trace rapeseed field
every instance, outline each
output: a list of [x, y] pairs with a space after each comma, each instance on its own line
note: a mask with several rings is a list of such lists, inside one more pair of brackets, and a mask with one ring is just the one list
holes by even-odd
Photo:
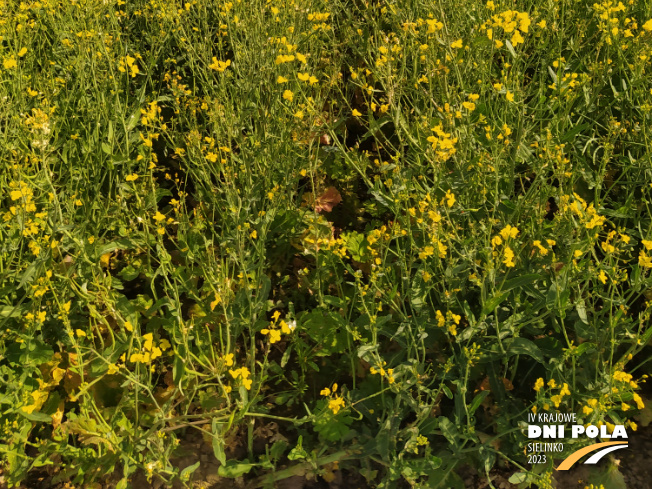
[[[652, 3], [647, 0], [487, 0], [249, 0], [245, 1], [1, 0], [0, 13], [0, 483], [15, 488], [280, 487], [294, 479], [307, 487], [465, 488], [472, 472], [476, 487], [492, 487], [497, 473], [513, 487], [553, 488], [559, 463], [577, 450], [624, 430], [631, 440], [651, 420], [646, 394], [652, 338]], [[541, 414], [575, 414], [576, 424], [601, 428], [599, 437], [528, 439], [528, 426]], [[579, 487], [625, 488], [616, 452], [599, 462]], [[531, 452], [532, 442], [564, 442], [559, 452]]]

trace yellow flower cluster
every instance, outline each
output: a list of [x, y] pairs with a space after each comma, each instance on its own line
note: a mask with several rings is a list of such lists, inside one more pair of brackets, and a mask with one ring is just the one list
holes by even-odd
[[308, 74], [310, 73], [303, 73], [299, 72], [296, 77], [301, 81], [303, 81], [310, 84], [311, 86], [316, 84], [319, 80], [314, 76]]
[[[631, 374], [621, 371], [616, 370], [612, 376], [612, 378], [616, 383], [620, 384], [620, 388], [616, 386], [612, 387], [612, 394], [618, 394], [624, 387], [626, 390], [639, 388], [637, 382], [633, 381]], [[609, 399], [609, 394], [605, 394], [603, 403], [594, 398], [587, 400], [586, 404], [583, 408], [583, 413], [588, 416], [596, 410], [603, 412], [607, 411], [613, 403]], [[631, 394], [632, 399], [636, 405], [637, 409], [644, 409], [645, 405], [640, 395], [633, 391]], [[620, 409], [624, 412], [630, 410], [631, 406], [625, 402], [620, 401]], [[636, 424], [630, 421], [629, 425], [636, 431]]]
[[652, 268], [652, 257], [646, 254], [646, 250], [648, 251], [652, 250], [652, 241], [646, 240], [642, 240], [641, 242], [646, 249], [639, 252], [639, 266], [646, 268]]
[[[16, 204], [24, 208], [25, 212], [36, 212], [37, 209], [33, 199], [34, 194], [32, 189], [26, 182], [22, 180], [18, 182], [14, 181], [9, 182], [9, 195], [12, 201], [18, 203]], [[16, 215], [18, 210], [16, 206], [11, 206], [8, 213], [4, 215], [3, 220], [7, 221], [11, 219], [12, 215]]]
[[604, 216], [600, 216], [595, 209], [593, 204], [588, 205], [577, 193], [572, 193], [575, 200], [574, 202], [570, 203], [571, 198], [567, 195], [561, 196], [561, 206], [564, 211], [570, 210], [573, 213], [580, 218], [586, 228], [590, 230], [597, 227], [601, 228], [607, 219]]
[[162, 356], [162, 352], [170, 348], [170, 344], [168, 340], [164, 339], [161, 340], [159, 346], [154, 346], [152, 333], [147, 333], [141, 337], [145, 340], [143, 344], [140, 352], [134, 353], [130, 356], [130, 362], [135, 363], [148, 363], [157, 358]]
[[383, 366], [376, 368], [371, 366], [369, 372], [373, 375], [379, 374], [382, 377], [387, 377], [388, 382], [392, 385], [395, 381], [395, 378], [393, 376], [394, 369], [385, 369], [386, 362], [383, 362]]
[[[494, 249], [504, 243], [503, 252], [503, 263], [510, 268], [515, 266], [515, 260], [514, 262], [515, 255], [511, 247], [507, 243], [510, 239], [515, 239], [519, 233], [518, 228], [508, 225], [500, 231], [498, 235], [494, 236], [491, 241], [492, 247]], [[498, 256], [498, 252], [494, 251], [492, 256], [497, 257]]]
[[[560, 389], [558, 393], [550, 397], [550, 402], [551, 400], [554, 404], [557, 409], [565, 396], [570, 396], [571, 394], [568, 384], [564, 383], [559, 387], [554, 379], [550, 379], [547, 384], [550, 390], [559, 388]], [[544, 386], [545, 382], [543, 378], [538, 378], [533, 388], [538, 394]], [[548, 402], [544, 402], [543, 407], [546, 411], [550, 409], [550, 406]], [[536, 413], [536, 406], [534, 406], [532, 410]]]
[[427, 27], [427, 34], [434, 34], [443, 29], [443, 23], [433, 18], [430, 18], [425, 20]]
[[501, 48], [504, 43], [498, 39], [494, 39], [495, 35], [495, 29], [501, 29], [504, 34], [511, 34], [510, 43], [515, 47], [524, 42], [523, 34], [528, 33], [531, 22], [528, 12], [520, 12], [512, 10], [508, 10], [499, 14], [493, 15], [490, 21], [486, 22], [481, 25], [481, 30], [486, 31], [487, 36], [490, 40], [494, 40], [495, 44], [496, 48]]
[[445, 316], [440, 310], [436, 310], [436, 318], [438, 327], [443, 327], [447, 326], [448, 333], [452, 336], [457, 336], [457, 326], [460, 324], [461, 316], [448, 311]]
[[295, 56], [293, 55], [278, 55], [275, 61], [275, 64], [280, 64], [287, 63], [291, 62], [295, 60]]
[[155, 121], [162, 120], [162, 117], [160, 117], [161, 109], [158, 105], [156, 101], [149, 102], [149, 109], [140, 109], [141, 115], [141, 122], [144, 126], [151, 125]]
[[558, 408], [564, 396], [570, 396], [570, 392], [569, 387], [567, 383], [564, 383], [560, 390], [558, 394], [551, 397], [551, 401], [554, 403], [556, 408]]
[[[565, 95], [568, 100], [572, 95], [572, 90], [580, 85], [579, 75], [576, 73], [567, 73], [563, 75], [559, 84], [559, 89], [561, 94]], [[558, 86], [557, 83], [552, 82], [548, 87], [553, 90], [557, 90]], [[586, 81], [589, 77], [585, 74], [582, 75], [581, 81]]]
[[[50, 132], [49, 121], [49, 117], [48, 113], [38, 108], [33, 108], [31, 111], [31, 115], [26, 117], [25, 123], [30, 129], [43, 131], [46, 134]], [[54, 108], [49, 110], [53, 113]]]
[[436, 134], [427, 137], [427, 141], [431, 143], [432, 147], [436, 152], [439, 161], [443, 162], [448, 160], [453, 155], [456, 153], [455, 145], [458, 141], [458, 137], [451, 138], [451, 134], [443, 131], [441, 124], [430, 129]]
[[234, 380], [241, 379], [242, 384], [246, 390], [250, 390], [252, 385], [253, 380], [250, 378], [251, 374], [247, 367], [242, 367], [237, 369], [229, 369], [229, 373]]
[[52, 274], [52, 270], [47, 270], [45, 276], [37, 279], [36, 283], [31, 285], [33, 292], [34, 299], [40, 297], [46, 294], [50, 289], [49, 285]]
[[345, 240], [341, 237], [337, 238], [331, 238], [328, 242], [328, 249], [332, 251], [338, 257], [343, 259], [347, 257], [347, 251], [346, 244]]
[[[418, 254], [420, 260], [425, 260], [429, 257], [434, 255], [435, 251], [435, 246], [425, 246], [422, 251]], [[438, 256], [441, 258], [445, 258], [448, 247], [439, 240], [434, 238], [434, 244], [437, 248]]]
[[[533, 242], [533, 246], [537, 248], [541, 256], [546, 256], [549, 252], [550, 250], [544, 246], [542, 244], [540, 240], [534, 240]], [[549, 239], [547, 240], [546, 241], [547, 245], [551, 248], [556, 245], [556, 241]]]
[[638, 388], [637, 382], [633, 381], [633, 376], [623, 371], [616, 370], [612, 376], [613, 380], [617, 382], [629, 384], [630, 387], [634, 389]]
[[278, 320], [281, 314], [279, 311], [275, 311], [273, 315], [273, 319], [270, 323], [270, 327], [261, 330], [261, 334], [270, 336], [269, 337], [270, 344], [273, 344], [281, 340], [281, 334], [287, 335], [291, 333], [296, 326], [296, 322], [293, 321], [289, 324], [282, 319], [279, 324]]
[[338, 384], [334, 382], [332, 388], [325, 388], [320, 391], [320, 395], [327, 397], [330, 397], [328, 404], [328, 408], [336, 415], [341, 409], [345, 407], [345, 402], [342, 396], [337, 395], [336, 392], [338, 388]]
[[330, 13], [310, 13], [307, 17], [309, 21], [314, 22], [323, 22], [327, 20], [330, 15]]
[[[626, 8], [624, 4], [621, 2], [616, 3], [610, 0], [606, 0], [601, 3], [595, 3], [592, 7], [599, 20], [598, 27], [600, 31], [606, 34], [605, 41], [608, 45], [612, 44], [613, 40], [619, 36], [621, 30], [619, 26], [621, 19], [616, 15], [620, 12], [625, 12]], [[634, 37], [630, 29], [625, 29], [624, 36], [629, 37]]]
[[223, 61], [219, 60], [218, 61], [216, 57], [212, 57], [212, 62], [209, 66], [210, 69], [220, 72], [224, 72], [231, 64], [231, 60]]
[[583, 414], [587, 415], [587, 416], [591, 414], [595, 409], [598, 404], [598, 400], [594, 398], [587, 400], [587, 404], [583, 407]]
[[137, 64], [135, 62], [136, 58], [127, 55], [126, 57], [120, 59], [119, 64], [118, 70], [124, 73], [128, 70], [132, 78], [134, 78], [138, 75], [140, 71]]

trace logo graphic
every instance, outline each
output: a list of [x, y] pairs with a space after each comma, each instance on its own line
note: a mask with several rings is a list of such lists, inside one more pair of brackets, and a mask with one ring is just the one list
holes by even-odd
[[585, 455], [598, 450], [600, 450], [584, 462], [584, 464], [595, 464], [606, 455], [609, 453], [619, 449], [628, 447], [627, 442], [621, 442], [616, 441], [612, 442], [597, 443], [583, 448], [575, 452], [566, 458], [557, 468], [558, 471], [568, 470], [581, 458]]
[[[562, 471], [568, 470], [585, 455], [592, 454], [583, 464], [596, 464], [606, 455], [616, 450], [628, 447], [628, 436], [624, 425], [622, 424], [608, 426], [610, 423], [588, 424], [579, 424], [576, 413], [561, 413], [528, 413], [527, 436], [530, 441], [525, 448], [524, 452], [527, 456], [528, 464], [544, 464], [548, 462], [548, 454], [560, 454], [565, 451], [564, 441], [567, 436], [571, 439], [588, 438], [599, 442], [580, 449], [572, 453], [556, 469]], [[610, 439], [613, 441], [600, 442], [600, 440]], [[570, 423], [570, 433], [566, 429]]]

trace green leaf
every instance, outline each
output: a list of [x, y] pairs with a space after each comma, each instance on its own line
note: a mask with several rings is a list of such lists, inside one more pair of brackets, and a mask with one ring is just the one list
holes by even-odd
[[4, 306], [0, 308], [0, 317], [6, 318], [13, 317], [20, 317], [22, 314], [22, 308], [18, 305], [16, 306]]
[[567, 142], [571, 140], [580, 132], [587, 128], [591, 127], [592, 126], [588, 123], [583, 123], [585, 124], [580, 124], [575, 126], [562, 137], [560, 141], [563, 143]]
[[287, 448], [289, 444], [284, 440], [278, 440], [274, 442], [269, 450], [269, 456], [272, 461], [276, 461], [280, 459]]
[[367, 249], [368, 244], [363, 234], [354, 231], [349, 233], [343, 234], [341, 236], [344, 241], [347, 250], [354, 260], [359, 262], [363, 262], [369, 259], [369, 253]]
[[581, 321], [585, 324], [589, 324], [588, 321], [585, 304], [584, 300], [580, 300], [576, 305], [576, 309], [579, 317]]
[[484, 315], [486, 315], [494, 311], [498, 305], [499, 305], [508, 297], [510, 292], [506, 291], [493, 296], [491, 299], [484, 303], [482, 311]]
[[347, 303], [342, 299], [338, 297], [329, 295], [325, 295], [324, 297], [323, 295], [323, 301], [324, 303], [335, 307], [340, 308], [344, 307]]
[[622, 474], [620, 472], [617, 465], [611, 463], [605, 468], [598, 471], [593, 471], [589, 477], [589, 482], [596, 486], [602, 485], [603, 487], [611, 489], [627, 489], [627, 485]]
[[376, 436], [375, 440], [376, 442], [376, 450], [380, 455], [382, 460], [389, 460], [390, 456], [390, 433], [391, 425], [390, 423], [386, 423], [386, 427], [381, 429]]
[[409, 296], [410, 304], [415, 311], [420, 312], [427, 304], [427, 300], [429, 288], [422, 278], [422, 274], [415, 274], [414, 278], [413, 278], [411, 287], [409, 289]]
[[428, 481], [428, 487], [440, 489], [464, 489], [468, 487], [457, 473], [451, 470], [442, 468], [434, 471], [430, 474]]
[[130, 264], [123, 268], [118, 274], [125, 282], [128, 282], [135, 279], [136, 278], [140, 275], [140, 270], [136, 269]]
[[260, 280], [259, 292], [258, 297], [261, 302], [266, 301], [269, 296], [271, 289], [271, 281], [267, 275], [261, 275]]
[[503, 292], [511, 290], [515, 288], [520, 288], [526, 285], [528, 285], [538, 280], [543, 278], [543, 276], [539, 274], [525, 274], [506, 281], [503, 285], [501, 289]]
[[517, 57], [517, 55], [512, 44], [511, 44], [510, 40], [505, 40], [505, 44], [508, 50], [515, 60]]
[[552, 283], [546, 295], [546, 305], [549, 310], [551, 310], [555, 308], [557, 300], [557, 287], [555, 283]]
[[241, 462], [232, 460], [228, 461], [225, 465], [221, 465], [218, 469], [218, 474], [223, 477], [232, 478], [236, 478], [248, 473], [258, 464], [249, 463], [248, 459], [245, 459]]
[[574, 326], [575, 332], [578, 337], [584, 340], [596, 340], [596, 336], [595, 331], [593, 327], [587, 324], [580, 321], [575, 321]]
[[285, 367], [287, 364], [289, 360], [292, 350], [292, 345], [289, 345], [289, 346], [285, 351], [282, 356], [280, 364], [281, 368]]
[[327, 441], [332, 442], [340, 440], [349, 432], [349, 426], [353, 420], [347, 412], [343, 411], [334, 415], [328, 407], [328, 403], [325, 398], [317, 402], [316, 408], [318, 413], [314, 421], [314, 430], [319, 433], [320, 437]]
[[508, 480], [511, 484], [519, 484], [525, 482], [529, 480], [528, 474], [523, 472], [517, 472], [512, 475]]
[[316, 355], [324, 356], [336, 353], [341, 353], [346, 349], [347, 345], [346, 339], [348, 335], [345, 324], [345, 319], [337, 313], [316, 309], [301, 317], [301, 325], [311, 339], [315, 341], [320, 347]]
[[126, 127], [126, 131], [127, 133], [132, 131], [137, 125], [140, 119], [139, 117], [140, 111], [139, 107], [128, 117]]
[[303, 439], [302, 435], [299, 435], [296, 446], [290, 451], [288, 455], [288, 459], [292, 461], [306, 459], [309, 455], [303, 447], [302, 445]]
[[647, 343], [652, 337], [652, 327], [648, 327], [644, 334], [643, 335], [643, 344], [647, 344]]
[[126, 163], [130, 160], [129, 159], [126, 155], [120, 154], [116, 154], [118, 155], [112, 155], [111, 160], [111, 161], [114, 165], [118, 165]]
[[449, 419], [443, 416], [439, 416], [439, 427], [442, 432], [444, 436], [451, 444], [456, 445], [456, 441], [458, 434], [457, 428], [455, 426]]
[[525, 338], [515, 338], [511, 343], [507, 352], [511, 355], [527, 355], [533, 358], [539, 362], [543, 364], [545, 361], [544, 357], [541, 351], [538, 346], [533, 343], [532, 341]]
[[585, 353], [597, 350], [596, 346], [593, 343], [586, 341], [585, 342], [581, 344], [577, 347], [572, 350], [573, 354], [578, 357]]
[[226, 457], [224, 447], [224, 441], [223, 432], [220, 425], [216, 419], [212, 419], [212, 445], [215, 457], [222, 465], [226, 465]]
[[173, 365], [173, 381], [176, 386], [180, 385], [181, 381], [185, 375], [185, 362], [184, 358], [185, 354], [185, 348], [182, 344], [178, 346], [178, 351], [175, 352], [175, 357]]
[[370, 192], [373, 197], [382, 205], [386, 207], [392, 209], [391, 204], [389, 200], [389, 197], [384, 196], [380, 191], [376, 190]]
[[217, 422], [217, 420], [213, 419], [212, 424], [212, 446], [214, 454], [217, 460], [223, 465], [226, 463], [226, 457], [224, 447], [225, 447], [224, 440], [224, 429], [222, 425]]
[[39, 339], [31, 341], [28, 345], [27, 350], [23, 351], [20, 359], [22, 363], [39, 365], [48, 362], [54, 354], [54, 350]]
[[187, 480], [189, 479], [191, 474], [195, 472], [200, 465], [199, 461], [194, 464], [183, 469], [180, 474], [180, 478], [183, 480]]
[[39, 422], [45, 422], [47, 423], [52, 422], [52, 417], [46, 414], [40, 412], [26, 413], [22, 409], [18, 409], [17, 412], [24, 417], [32, 421]]
[[486, 390], [484, 390], [475, 396], [468, 408], [468, 413], [469, 417], [473, 416], [474, 413], [479, 407], [482, 403], [485, 398], [490, 394], [490, 391]]
[[36, 272], [38, 267], [41, 265], [42, 261], [35, 261], [29, 265], [23, 274], [17, 288], [18, 289], [22, 288], [26, 283], [30, 281]]

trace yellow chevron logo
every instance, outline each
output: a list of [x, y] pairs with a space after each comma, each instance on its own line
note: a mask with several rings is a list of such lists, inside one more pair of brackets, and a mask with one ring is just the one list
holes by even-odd
[[623, 442], [613, 441], [615, 442], [606, 442], [593, 444], [583, 448], [575, 452], [566, 458], [557, 468], [558, 471], [569, 470], [581, 457], [597, 450], [600, 450], [592, 456], [586, 461], [583, 463], [588, 464], [595, 464], [603, 457], [609, 453], [618, 449], [628, 447], [628, 444]]

